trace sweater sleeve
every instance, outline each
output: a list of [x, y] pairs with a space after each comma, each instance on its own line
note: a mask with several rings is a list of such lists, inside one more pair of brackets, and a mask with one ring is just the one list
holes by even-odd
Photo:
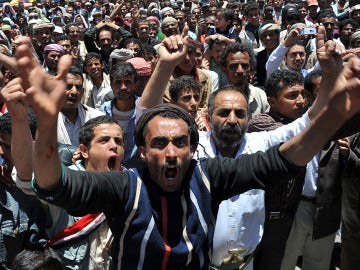
[[103, 172], [73, 171], [63, 166], [62, 171], [62, 178], [59, 182], [58, 187], [55, 191], [50, 192], [39, 188], [36, 183], [35, 178], [32, 183], [33, 188], [38, 197], [63, 208], [67, 209], [71, 215], [78, 216], [82, 216], [86, 214], [103, 212], [108, 216], [118, 216], [122, 214], [124, 210], [124, 207], [129, 197], [129, 175], [127, 171], [115, 171]]
[[90, 52], [94, 52], [99, 53], [99, 51], [95, 44], [95, 40], [96, 32], [97, 31], [96, 27], [94, 27], [89, 29], [85, 32], [83, 37], [85, 46], [87, 51]]
[[279, 144], [269, 149], [265, 152], [259, 152], [249, 155], [243, 154], [236, 159], [226, 158], [215, 158], [205, 159], [202, 161], [204, 169], [208, 176], [211, 186], [212, 199], [218, 203], [233, 196], [244, 192], [251, 189], [264, 189], [266, 185], [270, 185], [277, 182], [286, 180], [297, 175], [304, 168], [296, 166], [284, 157], [279, 151]]
[[279, 69], [283, 60], [285, 55], [287, 52], [289, 48], [285, 47], [281, 44], [270, 54], [270, 55], [266, 63], [267, 78], [269, 78], [272, 73]]

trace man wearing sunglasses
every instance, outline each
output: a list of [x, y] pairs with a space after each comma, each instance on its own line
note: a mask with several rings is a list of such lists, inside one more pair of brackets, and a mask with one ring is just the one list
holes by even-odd
[[237, 87], [246, 94], [249, 99], [249, 118], [251, 118], [255, 115], [261, 113], [268, 112], [269, 106], [265, 92], [261, 89], [253, 86], [249, 83], [253, 78], [255, 67], [255, 57], [253, 49], [247, 44], [237, 43], [232, 43], [227, 46], [220, 54], [220, 64], [228, 79], [229, 83]]

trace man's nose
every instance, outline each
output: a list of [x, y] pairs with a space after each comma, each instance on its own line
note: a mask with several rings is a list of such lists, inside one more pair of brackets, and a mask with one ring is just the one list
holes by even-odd
[[175, 145], [171, 142], [166, 146], [166, 158], [170, 160], [174, 160], [172, 159], [176, 158], [176, 149]]
[[234, 112], [232, 112], [234, 111], [230, 112], [227, 118], [227, 123], [231, 124], [235, 124], [237, 121], [236, 117]]

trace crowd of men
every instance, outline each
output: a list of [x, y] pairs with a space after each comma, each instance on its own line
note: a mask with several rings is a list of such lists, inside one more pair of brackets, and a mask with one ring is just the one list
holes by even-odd
[[16, 0], [2, 4], [0, 12], [0, 165], [0, 269], [200, 269], [293, 270], [298, 266], [305, 270], [358, 269], [360, 262], [360, 124], [358, 114], [360, 110], [360, 0], [289, 0], [226, 1], [208, 0], [127, 0], [123, 1], [101, 0], [82, 1], [66, 0]]

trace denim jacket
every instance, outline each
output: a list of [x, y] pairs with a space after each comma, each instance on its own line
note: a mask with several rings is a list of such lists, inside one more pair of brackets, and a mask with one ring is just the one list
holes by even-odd
[[12, 261], [17, 254], [24, 249], [30, 246], [45, 244], [47, 238], [45, 232], [45, 212], [41, 205], [40, 201], [34, 196], [25, 195], [20, 189], [13, 187], [0, 186], [0, 218], [1, 222], [0, 245], [0, 269], [9, 269]]

